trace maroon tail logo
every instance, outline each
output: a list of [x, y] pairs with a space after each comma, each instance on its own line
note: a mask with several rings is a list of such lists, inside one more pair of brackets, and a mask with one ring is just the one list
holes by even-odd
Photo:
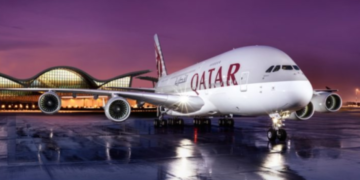
[[163, 71], [162, 66], [161, 56], [158, 48], [156, 44], [155, 45], [155, 52], [156, 62], [158, 77], [161, 77]]

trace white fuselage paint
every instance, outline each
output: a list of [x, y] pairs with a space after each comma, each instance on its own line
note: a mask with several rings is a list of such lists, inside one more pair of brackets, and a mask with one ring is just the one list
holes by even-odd
[[[156, 89], [156, 93], [199, 96], [204, 101], [204, 105], [199, 111], [188, 113], [184, 110], [174, 109], [167, 110], [167, 114], [175, 116], [200, 116], [223, 115], [231, 114], [238, 115], [266, 115], [277, 112], [288, 111], [296, 111], [306, 106], [310, 101], [313, 95], [313, 90], [311, 84], [301, 70], [280, 70], [276, 72], [267, 73], [265, 72], [270, 66], [283, 65], [296, 65], [294, 61], [285, 53], [275, 48], [264, 46], [250, 46], [232, 50], [166, 76], [159, 79]], [[186, 102], [184, 102], [184, 106], [178, 107], [186, 109]]]

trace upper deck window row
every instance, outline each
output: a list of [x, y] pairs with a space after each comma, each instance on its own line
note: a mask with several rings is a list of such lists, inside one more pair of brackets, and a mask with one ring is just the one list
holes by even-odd
[[274, 66], [275, 65], [271, 66], [266, 70], [266, 73], [276, 72], [280, 70], [287, 70], [285, 71], [294, 70], [300, 70], [300, 68], [298, 66], [294, 65], [281, 65], [283, 66], [278, 65]]

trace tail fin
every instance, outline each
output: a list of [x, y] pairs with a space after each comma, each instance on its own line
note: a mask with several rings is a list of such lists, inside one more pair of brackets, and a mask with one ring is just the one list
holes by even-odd
[[158, 77], [160, 78], [166, 76], [167, 74], [166, 68], [163, 57], [161, 50], [160, 44], [159, 41], [157, 34], [154, 35], [155, 46], [155, 50], [156, 64], [158, 73]]

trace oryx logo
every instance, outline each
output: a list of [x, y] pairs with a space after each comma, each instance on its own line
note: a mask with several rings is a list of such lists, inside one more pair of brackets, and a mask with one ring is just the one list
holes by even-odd
[[178, 77], [177, 76], [175, 83], [175, 85], [178, 85], [186, 82], [188, 75], [183, 75]]

